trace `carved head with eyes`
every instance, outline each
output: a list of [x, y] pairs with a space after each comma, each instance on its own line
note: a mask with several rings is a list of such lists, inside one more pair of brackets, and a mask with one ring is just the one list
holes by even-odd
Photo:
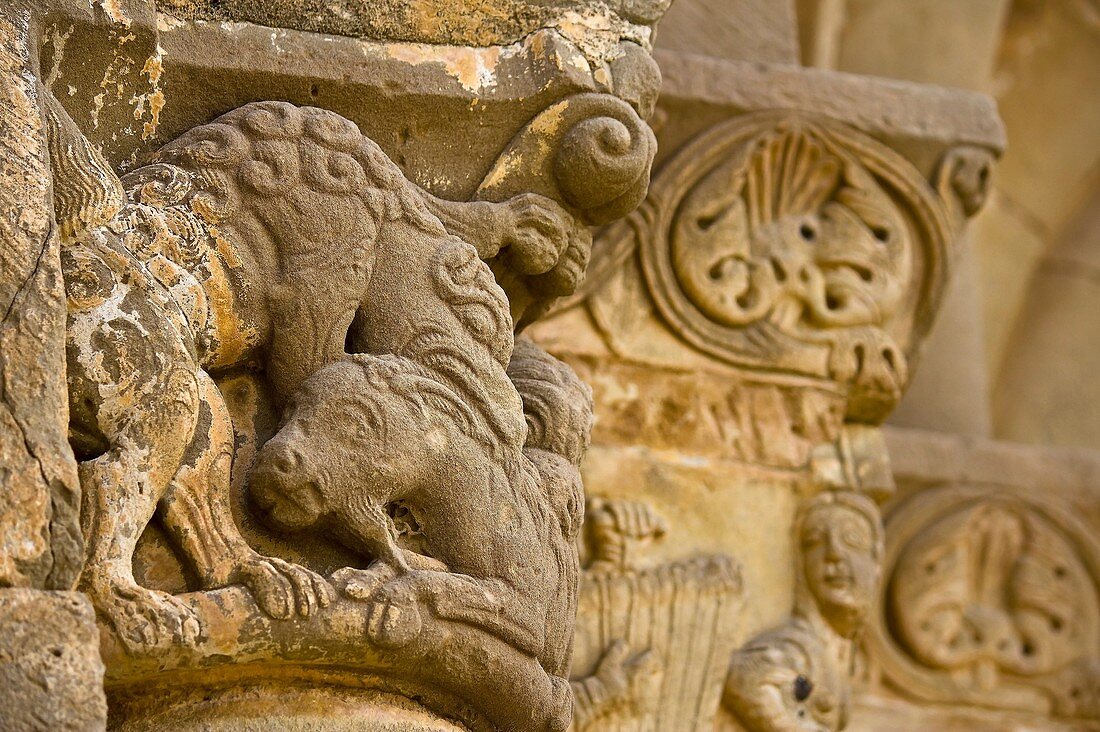
[[825, 492], [812, 499], [802, 511], [795, 526], [800, 559], [800, 606], [812, 599], [823, 618], [842, 636], [850, 637], [864, 618], [874, 601], [880, 578], [883, 555], [883, 528], [877, 507], [868, 497], [853, 493]]

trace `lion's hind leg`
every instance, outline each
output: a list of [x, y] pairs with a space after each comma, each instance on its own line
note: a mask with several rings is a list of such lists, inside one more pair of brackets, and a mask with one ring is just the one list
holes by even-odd
[[100, 615], [113, 626], [124, 644], [132, 650], [159, 651], [174, 643], [192, 643], [202, 630], [193, 610], [170, 595], [139, 586], [133, 576], [132, 559], [137, 541], [152, 517], [194, 429], [197, 392], [193, 379], [184, 370], [174, 369], [161, 378], [151, 377], [154, 387], [138, 390], [122, 385], [98, 405], [98, 417], [109, 448], [102, 454], [78, 466], [83, 494], [82, 519], [88, 552], [79, 587], [89, 594]]
[[205, 372], [198, 371], [196, 377], [199, 387], [200, 425], [161, 505], [161, 516], [166, 528], [192, 563], [205, 589], [212, 589], [239, 583], [249, 588], [263, 611], [271, 617], [287, 619], [295, 615], [307, 616], [330, 603], [334, 593], [329, 584], [317, 574], [279, 559], [263, 556], [252, 549], [241, 535], [232, 517], [229, 497], [231, 474], [233, 435], [232, 423], [222, 395], [213, 381]]

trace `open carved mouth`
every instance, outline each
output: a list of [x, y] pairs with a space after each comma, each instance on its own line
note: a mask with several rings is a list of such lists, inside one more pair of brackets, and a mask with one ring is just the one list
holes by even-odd
[[826, 567], [823, 574], [823, 578], [826, 585], [837, 588], [847, 588], [851, 586], [854, 579], [852, 573], [847, 567], [831, 565]]

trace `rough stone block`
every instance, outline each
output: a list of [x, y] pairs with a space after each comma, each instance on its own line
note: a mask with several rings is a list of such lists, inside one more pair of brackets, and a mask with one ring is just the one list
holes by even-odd
[[44, 730], [102, 730], [106, 723], [106, 705], [103, 687], [104, 667], [99, 654], [99, 635], [92, 606], [83, 594], [74, 592], [47, 592], [23, 589], [0, 590], [0, 727], [7, 732], [24, 732]]

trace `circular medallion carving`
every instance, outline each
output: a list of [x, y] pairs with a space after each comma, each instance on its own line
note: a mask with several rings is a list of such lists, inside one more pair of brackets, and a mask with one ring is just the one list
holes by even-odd
[[990, 489], [953, 486], [925, 491], [891, 513], [888, 519], [887, 582], [874, 639], [887, 681], [901, 690], [927, 700], [1025, 709], [1068, 716], [1094, 714], [1100, 679], [1100, 547], [1074, 518], [1050, 504]]
[[942, 290], [949, 230], [943, 206], [921, 174], [900, 156], [869, 137], [837, 123], [806, 119], [786, 113], [764, 113], [745, 116], [711, 129], [681, 149], [653, 184], [645, 225], [639, 233], [642, 269], [660, 312], [679, 335], [704, 352], [733, 364], [821, 377], [854, 386], [854, 412], [878, 413], [895, 402], [907, 380], [907, 355], [927, 327]]

